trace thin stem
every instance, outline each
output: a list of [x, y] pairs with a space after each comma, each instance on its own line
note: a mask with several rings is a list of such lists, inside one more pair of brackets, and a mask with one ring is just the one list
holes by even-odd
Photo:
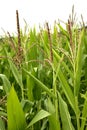
[[48, 37], [50, 46], [50, 61], [53, 62], [53, 58], [52, 45], [51, 36], [49, 26], [47, 22], [46, 24], [48, 33]]

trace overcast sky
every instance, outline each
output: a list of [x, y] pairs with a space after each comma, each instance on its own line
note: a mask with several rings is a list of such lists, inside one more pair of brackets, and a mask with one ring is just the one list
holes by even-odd
[[78, 21], [80, 21], [80, 15], [82, 14], [84, 18], [84, 21], [87, 22], [87, 0], [0, 0], [0, 35], [4, 34], [3, 33], [2, 28], [6, 31], [9, 31], [11, 34], [12, 32], [15, 33], [16, 31], [16, 10], [20, 11], [19, 12], [20, 20], [21, 29], [22, 27], [23, 29], [24, 23], [23, 19], [25, 19], [27, 23], [28, 23], [30, 27], [33, 27], [34, 25], [38, 26], [40, 23], [43, 27], [43, 23], [44, 25], [45, 21], [48, 21], [51, 26], [53, 24], [56, 19], [57, 22], [59, 18], [60, 19], [66, 22], [72, 9], [72, 5], [74, 5], [76, 14], [77, 14]]

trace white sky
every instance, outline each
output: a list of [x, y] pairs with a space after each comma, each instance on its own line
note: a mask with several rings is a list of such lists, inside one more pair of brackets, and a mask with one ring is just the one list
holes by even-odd
[[12, 32], [15, 33], [16, 31], [16, 10], [18, 10], [19, 11], [20, 23], [22, 29], [24, 25], [24, 23], [23, 19], [25, 19], [27, 23], [28, 23], [30, 27], [33, 27], [34, 25], [38, 26], [40, 22], [41, 26], [44, 25], [45, 21], [48, 21], [51, 26], [54, 22], [56, 20], [60, 19], [66, 22], [70, 13], [71, 13], [72, 7], [73, 3], [74, 4], [76, 15], [77, 13], [77, 17], [81, 22], [80, 15], [82, 14], [84, 18], [84, 21], [87, 22], [87, 0], [0, 0], [0, 35], [4, 34], [3, 33], [2, 28], [7, 32], [8, 30], [11, 34]]

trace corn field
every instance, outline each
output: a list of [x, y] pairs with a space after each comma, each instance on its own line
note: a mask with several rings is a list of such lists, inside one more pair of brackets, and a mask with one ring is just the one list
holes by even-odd
[[78, 25], [75, 21], [74, 8], [72, 8], [72, 17], [69, 17], [68, 21], [66, 24], [66, 29], [63, 28], [60, 23], [55, 23], [52, 31], [51, 31], [48, 23], [45, 23], [45, 27], [40, 27], [40, 28], [38, 33], [35, 28], [29, 28], [27, 22], [25, 25], [24, 31], [20, 28], [18, 11], [16, 11], [17, 27], [17, 35], [12, 36], [8, 31], [5, 35], [5, 37], [0, 39], [0, 130], [87, 130], [87, 31], [82, 17], [82, 26], [79, 30]]

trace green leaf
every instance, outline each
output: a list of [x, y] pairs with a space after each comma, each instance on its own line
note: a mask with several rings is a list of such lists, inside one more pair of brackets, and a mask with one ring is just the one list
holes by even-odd
[[[51, 114], [48, 118], [49, 122], [49, 129], [51, 130], [55, 129], [53, 130], [60, 130], [60, 121], [56, 118], [55, 107], [52, 102], [50, 98], [48, 98], [47, 100], [46, 98], [45, 105], [45, 106], [48, 112], [52, 113]], [[57, 114], [58, 114], [58, 113], [57, 112]]]
[[60, 30], [60, 34], [61, 34], [65, 35], [69, 40], [69, 36], [66, 30], [64, 30], [64, 29], [59, 23], [58, 26]]
[[62, 85], [63, 90], [70, 104], [74, 111], [75, 111], [75, 99], [71, 89], [68, 83], [67, 82], [67, 81], [64, 76], [61, 70], [59, 70], [58, 75], [58, 77]]
[[13, 87], [12, 87], [9, 94], [7, 101], [7, 109], [8, 123], [8, 130], [25, 130], [26, 126], [26, 124], [25, 117], [23, 112], [22, 107], [19, 101], [15, 91]]
[[71, 122], [71, 118], [69, 112], [67, 105], [63, 99], [62, 98], [60, 94], [58, 92], [59, 100], [59, 107], [61, 119], [62, 120], [63, 130], [74, 130], [74, 128]]
[[5, 130], [5, 125], [2, 119], [0, 117], [0, 130]]
[[22, 99], [21, 102], [22, 107], [24, 112], [29, 112], [30, 109], [31, 111], [32, 106], [33, 108], [34, 103], [28, 100]]
[[0, 74], [0, 78], [2, 79], [3, 83], [4, 90], [6, 91], [6, 94], [8, 94], [10, 90], [11, 86], [9, 81], [5, 75], [4, 74]]
[[87, 112], [87, 91], [85, 95], [84, 94], [85, 101], [83, 106], [82, 115], [81, 128], [80, 130], [84, 130], [84, 128], [86, 124]]
[[40, 120], [51, 115], [50, 113], [44, 110], [40, 110], [32, 120], [27, 127], [27, 129], [34, 124]]
[[56, 98], [54, 94], [50, 91], [51, 90], [46, 87], [48, 86], [46, 86], [34, 76], [29, 72], [27, 70], [23, 69], [35, 82], [40, 86], [42, 90], [46, 91], [49, 95], [50, 96], [54, 98]]
[[[63, 60], [62, 60], [61, 64], [69, 74], [72, 79], [74, 79], [73, 73], [72, 72]], [[53, 48], [53, 52], [55, 59], [56, 57], [57, 62], [61, 60], [61, 58], [55, 50]]]
[[1, 107], [0, 109], [0, 116], [2, 116], [7, 117], [7, 113], [5, 112], [4, 111]]
[[78, 94], [80, 86], [80, 82], [82, 69], [82, 63], [83, 65], [82, 61], [83, 63], [83, 58], [84, 44], [84, 31], [82, 31], [81, 34], [80, 38], [80, 42], [78, 46], [78, 48], [76, 60], [76, 68], [75, 73], [74, 86], [74, 95], [77, 96], [78, 96]]
[[49, 122], [49, 126], [50, 130], [60, 130], [60, 121], [59, 123], [57, 119], [56, 121], [56, 118], [55, 113], [53, 114], [52, 115], [48, 117]]
[[[9, 59], [9, 58], [8, 59], [8, 64], [9, 62], [10, 69], [12, 72], [15, 79], [21, 88], [22, 94], [22, 98], [23, 96], [23, 86], [22, 79], [22, 75], [18, 70], [14, 63], [10, 60]], [[7, 56], [8, 57], [9, 57], [9, 54], [8, 53], [6, 49], [4, 49]]]
[[[13, 75], [15, 78], [20, 87], [23, 89], [22, 86], [23, 88], [22, 77], [22, 76], [15, 65], [12, 61], [8, 59], [8, 62], [10, 66], [10, 70], [12, 71]], [[6, 55], [9, 57], [9, 55], [7, 51], [6, 50], [5, 48]]]

